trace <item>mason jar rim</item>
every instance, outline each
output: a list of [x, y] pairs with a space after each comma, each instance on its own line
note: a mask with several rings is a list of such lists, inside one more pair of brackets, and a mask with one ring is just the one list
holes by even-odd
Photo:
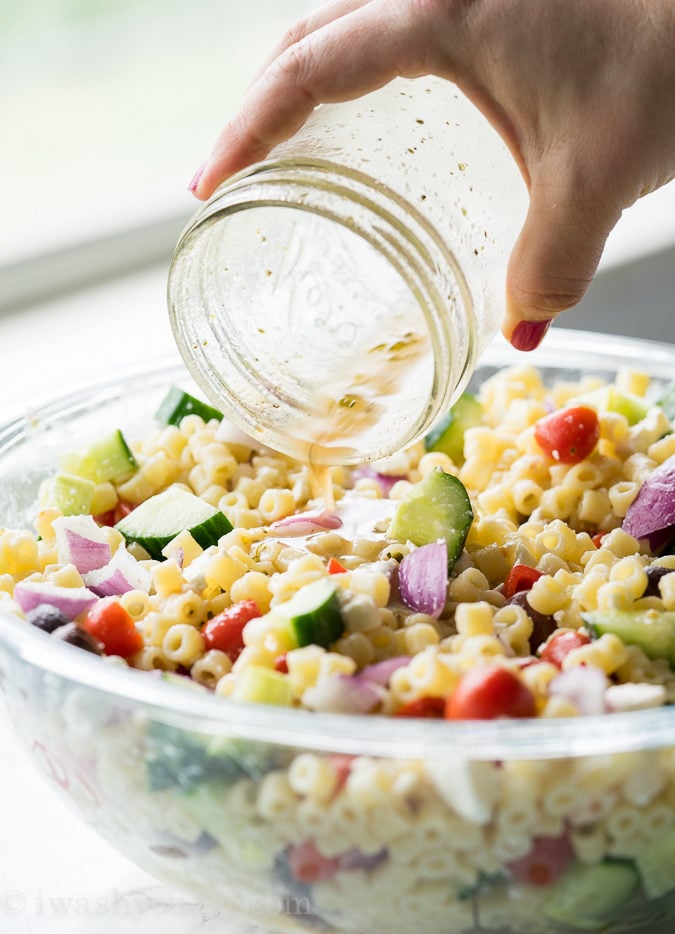
[[[476, 323], [472, 296], [456, 257], [433, 226], [416, 208], [386, 185], [361, 172], [324, 159], [299, 158], [271, 160], [247, 168], [225, 182], [189, 222], [179, 239], [169, 273], [169, 312], [176, 342], [190, 373], [204, 392], [236, 423], [274, 449], [298, 457], [298, 445], [270, 421], [261, 426], [264, 410], [258, 402], [268, 389], [248, 362], [216, 340], [207, 320], [210, 312], [206, 305], [198, 309], [196, 321], [180, 304], [180, 277], [185, 275], [184, 257], [191, 258], [195, 236], [217, 236], [204, 231], [203, 224], [220, 224], [240, 211], [278, 207], [310, 212], [342, 226], [377, 250], [401, 278], [423, 316], [429, 334], [433, 371], [432, 390], [423, 410], [417, 411], [415, 424], [407, 424], [404, 431], [382, 431], [378, 452], [358, 451], [342, 458], [322, 459], [314, 452], [317, 463], [352, 464], [384, 457], [421, 438], [448, 409], [469, 380], [477, 355]], [[247, 403], [247, 391], [257, 378], [256, 393], [251, 393], [252, 405]], [[276, 402], [282, 406], [290, 400], [281, 391]], [[222, 356], [228, 366], [217, 365]]]

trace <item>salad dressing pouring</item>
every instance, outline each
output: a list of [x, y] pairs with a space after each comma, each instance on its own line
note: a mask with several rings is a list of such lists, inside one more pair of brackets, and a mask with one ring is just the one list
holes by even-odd
[[355, 464], [384, 457], [422, 437], [465, 387], [480, 352], [495, 334], [502, 318], [506, 263], [528, 203], [524, 183], [500, 136], [453, 84], [438, 78], [400, 79], [354, 102], [320, 106], [297, 135], [274, 149], [268, 158], [228, 179], [194, 217], [180, 238], [169, 275], [169, 308], [176, 341], [190, 371], [204, 392], [231, 420], [266, 445], [316, 466]]

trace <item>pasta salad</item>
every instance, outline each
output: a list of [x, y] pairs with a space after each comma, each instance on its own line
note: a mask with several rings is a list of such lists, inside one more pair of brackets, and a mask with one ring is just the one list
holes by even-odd
[[[638, 370], [623, 370], [611, 385], [593, 377], [548, 386], [534, 367], [504, 368], [459, 400], [444, 422], [423, 441], [381, 463], [333, 470], [321, 482], [308, 466], [261, 447], [196, 398], [174, 386], [161, 406], [154, 431], [135, 439], [114, 430], [66, 453], [42, 486], [31, 529], [0, 529], [0, 596], [3, 608], [53, 638], [127, 666], [233, 701], [373, 717], [466, 720], [576, 717], [661, 707], [675, 700], [675, 399]], [[306, 925], [359, 931], [384, 922], [394, 932], [458, 930], [475, 923], [502, 924], [506, 907], [513, 930], [597, 929], [649, 901], [661, 908], [671, 894], [675, 760], [672, 749], [581, 760], [458, 764], [386, 760], [298, 751], [285, 757], [237, 740], [217, 748], [172, 732], [172, 727], [112, 720], [85, 741], [102, 788], [126, 789], [129, 826], [162, 838], [153, 851], [165, 863], [180, 855], [197, 860], [211, 888], [225, 871], [248, 884], [262, 873], [281, 898], [307, 899]], [[66, 746], [84, 753], [71, 731], [77, 696], [60, 713]]]

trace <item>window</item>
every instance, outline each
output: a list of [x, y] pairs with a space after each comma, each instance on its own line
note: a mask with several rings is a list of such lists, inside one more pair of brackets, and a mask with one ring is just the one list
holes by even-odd
[[0, 113], [2, 117], [0, 266], [132, 227], [144, 227], [164, 218], [188, 216], [196, 207], [187, 189], [191, 174], [206, 156], [217, 132], [236, 105], [257, 66], [287, 26], [317, 3], [303, 0], [6, 0], [0, 6]]

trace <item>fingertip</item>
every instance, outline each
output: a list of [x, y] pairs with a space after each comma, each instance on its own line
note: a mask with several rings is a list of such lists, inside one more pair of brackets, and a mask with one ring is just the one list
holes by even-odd
[[507, 298], [506, 313], [502, 327], [502, 332], [507, 341], [517, 350], [528, 352], [537, 348], [541, 343], [556, 316], [550, 313], [545, 317], [546, 313], [534, 308], [518, 306], [512, 299]]
[[223, 171], [218, 161], [211, 155], [199, 168], [193, 177], [188, 187], [188, 189], [195, 198], [201, 201], [205, 201], [209, 199], [219, 185], [232, 173]]
[[198, 168], [190, 180], [187, 190], [198, 198], [200, 197], [198, 190], [200, 186], [201, 180], [207, 165], [205, 160]]

